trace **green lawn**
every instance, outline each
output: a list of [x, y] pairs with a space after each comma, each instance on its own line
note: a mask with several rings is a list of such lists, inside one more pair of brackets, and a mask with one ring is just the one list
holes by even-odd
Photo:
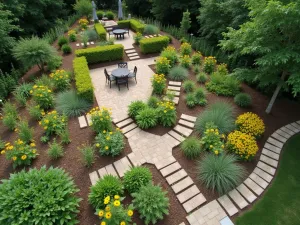
[[300, 225], [300, 135], [296, 135], [288, 141], [283, 150], [283, 156], [281, 160], [278, 173], [272, 185], [264, 195], [262, 199], [256, 203], [252, 209], [235, 220], [237, 225]]

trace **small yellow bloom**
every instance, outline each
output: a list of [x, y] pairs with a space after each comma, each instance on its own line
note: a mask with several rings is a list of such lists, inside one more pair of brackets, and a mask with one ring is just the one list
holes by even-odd
[[210, 148], [213, 148], [213, 145], [210, 145]]
[[213, 152], [217, 155], [220, 153], [218, 152], [220, 151], [216, 150]]
[[132, 210], [128, 210], [127, 214], [130, 218], [133, 214], [133, 211]]
[[102, 210], [100, 210], [98, 214], [99, 217], [102, 217], [104, 215], [104, 211]]
[[120, 201], [119, 200], [115, 200], [114, 202], [114, 206], [118, 207], [119, 205], [120, 207]]
[[103, 130], [104, 135], [106, 132], [106, 130]]
[[34, 153], [36, 153], [36, 149], [35, 149], [31, 151], [33, 152], [32, 153], [36, 154]]
[[105, 146], [105, 150], [108, 150], [110, 148], [107, 146]]
[[102, 221], [100, 225], [106, 225], [106, 222], [104, 221]]
[[110, 140], [110, 137], [107, 137], [106, 140]]
[[121, 225], [125, 225], [127, 224], [123, 221], [119, 224]]
[[114, 198], [116, 200], [120, 199], [120, 196], [119, 195], [115, 195]]
[[30, 145], [31, 147], [35, 147], [36, 146], [35, 143], [31, 143]]
[[16, 155], [15, 157], [14, 155], [12, 158], [13, 161], [16, 161], [17, 159]]
[[105, 215], [106, 220], [107, 219], [110, 219], [112, 215], [111, 212], [107, 212]]
[[28, 155], [22, 155], [21, 158], [22, 160], [26, 160], [27, 156]]
[[5, 154], [5, 150], [3, 150], [2, 149], [1, 154]]

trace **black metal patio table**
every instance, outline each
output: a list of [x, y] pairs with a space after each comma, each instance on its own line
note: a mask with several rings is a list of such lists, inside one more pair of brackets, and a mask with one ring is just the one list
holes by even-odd
[[127, 31], [123, 29], [116, 29], [112, 31], [113, 33], [116, 37], [118, 39], [122, 37], [124, 40], [124, 35]]
[[125, 76], [129, 75], [130, 71], [128, 68], [116, 68], [118, 69], [114, 69], [111, 73], [112, 76], [119, 78], [123, 76]]

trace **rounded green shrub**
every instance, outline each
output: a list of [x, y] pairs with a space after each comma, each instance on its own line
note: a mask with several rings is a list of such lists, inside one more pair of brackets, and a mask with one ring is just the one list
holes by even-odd
[[162, 190], [160, 186], [155, 186], [151, 184], [147, 184], [149, 185], [143, 186], [140, 188], [139, 192], [131, 194], [134, 198], [133, 200], [133, 204], [135, 208], [140, 213], [140, 217], [143, 219], [145, 224], [148, 225], [149, 223], [156, 224], [158, 220], [162, 220], [164, 216], [169, 214], [168, 208], [169, 206], [169, 200], [167, 196], [166, 197], [167, 193]]
[[197, 82], [201, 83], [205, 83], [208, 79], [207, 75], [203, 72], [202, 72], [198, 74], [197, 73], [196, 80], [197, 78]]
[[217, 156], [213, 154], [207, 154], [203, 159], [199, 161], [198, 166], [198, 176], [199, 180], [203, 182], [206, 186], [206, 187], [216, 191], [221, 195], [225, 194], [233, 189], [240, 184], [245, 174], [245, 169], [241, 165], [237, 164], [237, 158], [232, 155], [227, 155], [225, 154]]
[[76, 187], [70, 176], [62, 169], [49, 167], [48, 171], [45, 166], [40, 169], [30, 169], [28, 172], [24, 170], [18, 173], [12, 174], [9, 179], [3, 180], [0, 185], [0, 218], [1, 224], [50, 224], [73, 225], [78, 224], [77, 217], [80, 199], [74, 195], [79, 191]]
[[144, 29], [144, 34], [151, 35], [158, 34], [159, 32], [159, 28], [156, 26], [151, 24], [147, 24]]
[[182, 81], [187, 79], [189, 74], [187, 69], [181, 66], [176, 66], [174, 67], [170, 70], [170, 71], [168, 75], [169, 79], [177, 81]]
[[197, 74], [200, 72], [200, 66], [198, 65], [194, 65], [193, 68], [194, 73]]
[[115, 14], [111, 11], [107, 11], [105, 14], [106, 17], [110, 20], [114, 20]]
[[64, 44], [61, 49], [62, 49], [63, 53], [66, 54], [70, 54], [72, 51], [72, 49], [70, 45], [68, 44]]
[[125, 173], [123, 181], [125, 189], [130, 193], [134, 193], [138, 192], [141, 187], [147, 185], [152, 179], [152, 175], [149, 169], [145, 167], [139, 166], [138, 167], [134, 167], [130, 170]]
[[147, 107], [139, 112], [139, 113], [136, 117], [136, 121], [138, 126], [143, 129], [147, 129], [156, 126], [158, 122], [158, 117], [156, 109], [151, 108]]
[[151, 108], [157, 108], [158, 106], [158, 102], [159, 104], [160, 100], [158, 97], [154, 96], [150, 96], [147, 102], [147, 105]]
[[188, 93], [186, 96], [185, 101], [186, 99], [186, 105], [190, 108], [191, 108], [195, 107], [197, 103], [196, 101], [195, 94], [193, 93]]
[[137, 100], [139, 101], [135, 101], [131, 102], [129, 106], [128, 107], [128, 115], [133, 118], [135, 119], [137, 115], [138, 115], [140, 111], [146, 108], [147, 108], [147, 103], [146, 105], [143, 101]]
[[105, 175], [104, 177], [99, 180], [98, 180], [96, 184], [90, 187], [90, 192], [88, 198], [89, 202], [95, 209], [99, 208], [103, 208], [105, 207], [103, 199], [105, 199], [105, 197], [109, 196], [112, 198], [116, 195], [123, 195], [124, 190], [123, 189], [123, 185], [120, 179], [117, 177], [110, 175]]
[[97, 30], [86, 30], [85, 33], [88, 37], [88, 40], [91, 41], [97, 41], [99, 38], [99, 36], [97, 32], [95, 31]]
[[241, 93], [237, 94], [234, 98], [234, 102], [239, 106], [245, 108], [250, 106], [252, 101], [252, 99], [250, 95], [246, 93]]
[[102, 19], [104, 16], [104, 12], [100, 10], [96, 12], [97, 16], [99, 20], [103, 20]]
[[180, 146], [183, 153], [188, 159], [193, 159], [197, 158], [200, 154], [202, 150], [200, 141], [195, 137], [189, 137], [184, 141], [182, 142]]
[[206, 93], [204, 89], [201, 87], [200, 87], [196, 89], [194, 93], [195, 95], [196, 103], [201, 106], [205, 106], [207, 103], [206, 97]]
[[192, 80], [186, 80], [185, 82], [184, 80], [183, 87], [184, 91], [188, 93], [191, 92], [193, 92], [195, 88], [196, 85], [195, 84]]
[[58, 43], [59, 47], [61, 48], [63, 45], [68, 44], [68, 39], [65, 37], [63, 36], [59, 38]]

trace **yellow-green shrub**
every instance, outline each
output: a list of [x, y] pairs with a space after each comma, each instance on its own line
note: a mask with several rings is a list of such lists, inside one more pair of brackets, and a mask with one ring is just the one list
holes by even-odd
[[153, 90], [153, 93], [159, 95], [163, 94], [166, 87], [166, 79], [164, 75], [165, 74], [154, 74], [152, 78], [151, 78]]
[[61, 91], [62, 91], [69, 87], [70, 85], [70, 76], [68, 72], [64, 70], [56, 70], [56, 71], [52, 73], [49, 75], [51, 79], [52, 79], [56, 90]]
[[106, 39], [106, 31], [104, 27], [101, 23], [96, 23], [94, 26], [95, 29], [100, 38], [100, 40], [105, 41]]
[[168, 46], [169, 42], [169, 38], [166, 36], [161, 36], [159, 37], [155, 37], [146, 39], [146, 38], [141, 40], [140, 42], [140, 46], [142, 53], [146, 54], [149, 53], [154, 53], [161, 52], [164, 48]]
[[30, 91], [30, 95], [31, 93], [34, 100], [40, 107], [44, 109], [48, 109], [52, 107], [54, 99], [52, 91], [46, 86], [39, 85], [41, 86], [34, 85], [33, 88], [34, 89]]
[[130, 28], [130, 20], [123, 20], [116, 22], [118, 23], [118, 27], [123, 28]]
[[130, 22], [130, 28], [136, 32], [143, 33], [144, 31], [145, 25], [140, 22], [140, 21], [133, 19], [131, 19]]

